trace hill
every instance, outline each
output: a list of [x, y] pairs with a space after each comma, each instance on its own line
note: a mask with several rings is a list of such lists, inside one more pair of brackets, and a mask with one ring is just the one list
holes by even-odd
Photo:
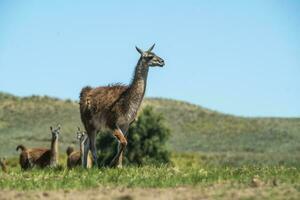
[[[154, 110], [163, 114], [170, 129], [172, 135], [168, 144], [170, 149], [177, 152], [201, 152], [207, 154], [218, 154], [222, 158], [230, 156], [233, 154], [242, 157], [246, 156], [251, 157], [254, 153], [256, 159], [277, 159], [278, 161], [295, 160], [300, 151], [300, 118], [250, 118], [227, 115], [184, 102], [174, 100], [157, 98], [149, 98], [144, 101], [143, 106], [148, 105], [153, 106]], [[77, 126], [82, 126], [79, 115], [78, 102], [74, 102], [69, 100], [62, 100], [46, 96], [41, 96], [19, 97], [4, 93], [0, 93], [0, 156], [7, 156], [16, 155], [15, 147], [20, 143], [30, 146], [49, 146], [49, 141], [50, 135], [49, 126], [59, 123], [62, 125], [61, 146], [61, 151], [65, 151], [66, 146], [73, 144], [77, 145], [75, 132]], [[263, 155], [258, 158], [257, 155]]]

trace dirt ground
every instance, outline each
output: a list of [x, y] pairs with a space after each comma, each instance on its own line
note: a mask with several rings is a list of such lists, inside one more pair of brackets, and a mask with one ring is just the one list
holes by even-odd
[[24, 191], [4, 190], [0, 190], [0, 200], [10, 200], [15, 199], [19, 200], [28, 199], [32, 200], [39, 199], [59, 200], [68, 199], [76, 200], [77, 199], [99, 199], [103, 200], [108, 199], [125, 200], [142, 199], [146, 200], [151, 199], [203, 199], [298, 199], [300, 192], [293, 187], [287, 186], [270, 186], [250, 185], [246, 187], [242, 187], [225, 184], [218, 184], [204, 187], [193, 187], [161, 188], [121, 188], [103, 187], [85, 190], [69, 190], [47, 191]]

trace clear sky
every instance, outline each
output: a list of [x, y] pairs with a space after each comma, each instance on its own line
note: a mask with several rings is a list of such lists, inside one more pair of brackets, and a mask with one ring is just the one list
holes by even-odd
[[249, 1], [206, 1], [192, 0], [178, 1], [170, 0], [160, 1], [156, 0], [146, 1], [59, 1], [24, 1], [0, 0], [0, 90], [21, 96], [36, 94], [77, 100], [81, 88], [86, 85], [98, 86], [116, 82], [129, 83], [135, 66], [139, 56], [134, 47], [136, 45], [145, 50], [156, 42], [154, 52], [165, 60], [166, 64], [164, 68], [150, 68], [146, 96], [171, 98], [186, 101], [225, 113], [246, 116], [274, 116], [291, 117], [300, 116], [300, 1], [253, 0]]

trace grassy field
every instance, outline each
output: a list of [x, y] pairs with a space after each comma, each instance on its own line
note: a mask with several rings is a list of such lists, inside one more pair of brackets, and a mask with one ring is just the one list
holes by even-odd
[[[218, 159], [213, 156], [208, 157], [197, 153], [190, 154], [176, 154], [172, 156], [172, 164], [168, 166], [150, 166], [138, 167], [128, 166], [122, 169], [111, 169], [107, 168], [86, 170], [79, 168], [71, 170], [67, 170], [64, 164], [65, 158], [61, 158], [60, 162], [62, 165], [54, 169], [34, 169], [31, 171], [21, 171], [17, 163], [17, 159], [10, 159], [8, 163], [10, 167], [8, 174], [0, 173], [0, 194], [6, 191], [14, 191], [14, 195], [18, 193], [29, 195], [30, 194], [36, 194], [35, 197], [42, 191], [48, 191], [47, 195], [57, 198], [57, 193], [51, 191], [56, 190], [64, 196], [71, 191], [83, 190], [88, 193], [93, 190], [98, 192], [92, 192], [91, 195], [96, 194], [104, 188], [117, 194], [123, 191], [119, 196], [120, 198], [125, 193], [130, 199], [137, 198], [147, 190], [152, 189], [160, 191], [162, 196], [166, 193], [172, 191], [176, 193], [176, 189], [187, 191], [188, 195], [181, 198], [203, 197], [215, 199], [215, 198], [230, 199], [237, 197], [242, 197], [246, 199], [257, 199], [261, 198], [268, 199], [293, 199], [300, 195], [300, 167], [295, 167], [283, 165], [242, 165], [237, 167], [231, 164], [211, 162], [208, 160]], [[148, 194], [141, 195], [145, 197], [152, 197]], [[178, 195], [176, 197], [183, 195], [177, 191]], [[110, 198], [110, 194], [105, 196]], [[131, 192], [125, 192], [131, 189]]]
[[282, 165], [280, 166], [268, 166], [246, 165], [238, 167], [234, 167], [229, 165], [218, 165], [205, 164], [200, 155], [194, 154], [189, 155], [178, 155], [173, 158], [173, 164], [169, 166], [150, 166], [138, 167], [130, 166], [120, 169], [102, 168], [98, 169], [94, 168], [89, 170], [78, 168], [69, 171], [64, 165], [51, 169], [36, 169], [29, 171], [21, 171], [19, 166], [17, 166], [15, 160], [11, 161], [9, 165], [11, 167], [8, 174], [1, 173], [0, 188], [16, 189], [21, 190], [37, 190], [74, 189], [84, 189], [101, 186], [113, 186], [157, 188], [185, 186], [205, 186], [213, 184], [226, 182], [243, 186], [254, 186], [286, 184], [294, 185], [300, 192], [300, 167], [294, 167]]
[[[38, 199], [42, 198], [57, 199], [80, 199], [88, 197], [98, 199], [151, 199], [155, 198], [174, 199], [297, 199], [300, 195], [300, 118], [250, 118], [227, 115], [184, 102], [165, 99], [146, 99], [142, 106], [151, 105], [155, 111], [163, 113], [166, 119], [166, 124], [171, 128], [171, 136], [168, 146], [172, 153], [172, 164], [165, 166], [146, 166], [142, 167], [126, 166], [122, 169], [110, 169], [106, 168], [86, 170], [81, 169], [67, 170], [65, 166], [65, 147], [71, 144], [78, 145], [75, 136], [76, 127], [81, 125], [77, 102], [46, 97], [35, 96], [22, 98], [0, 92], [0, 157], [5, 156], [9, 158], [9, 170], [7, 174], [0, 172], [0, 199]], [[26, 172], [20, 170], [15, 149], [16, 145], [21, 144], [32, 147], [36, 146], [50, 146], [50, 136], [49, 125], [62, 124], [62, 133], [60, 139], [60, 167], [53, 169], [36, 169]]]

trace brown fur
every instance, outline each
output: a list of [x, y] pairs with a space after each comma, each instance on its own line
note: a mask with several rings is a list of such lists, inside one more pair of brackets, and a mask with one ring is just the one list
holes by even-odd
[[[69, 156], [68, 154], [67, 163], [67, 167], [70, 169], [76, 167], [82, 166], [81, 155], [80, 151], [76, 151], [72, 152]], [[90, 154], [89, 153], [88, 159], [87, 168], [91, 168], [92, 166], [92, 159]]]
[[135, 119], [139, 108], [142, 102], [145, 92], [149, 66], [164, 66], [164, 61], [153, 53], [150, 51], [154, 48], [154, 44], [148, 51], [144, 52], [138, 48], [137, 49], [141, 56], [135, 69], [134, 78], [129, 86], [120, 85], [120, 84], [94, 88], [88, 87], [83, 88], [80, 94], [80, 108], [81, 118], [90, 139], [90, 148], [93, 154], [93, 159], [96, 165], [96, 155], [95, 136], [97, 132], [104, 128], [109, 128], [119, 141], [119, 149], [117, 154], [110, 165], [120, 167], [122, 166], [122, 155], [127, 143], [126, 136], [129, 126]]
[[74, 151], [68, 155], [67, 162], [67, 167], [70, 169], [77, 166], [81, 166], [81, 155], [80, 151]]
[[25, 170], [31, 168], [35, 165], [39, 167], [43, 168], [50, 165], [50, 161], [51, 153], [50, 149], [42, 148], [34, 148], [30, 149], [22, 150], [21, 152], [19, 161], [21, 168]]
[[61, 128], [53, 130], [51, 126], [52, 135], [51, 148], [52, 149], [44, 148], [27, 148], [23, 145], [18, 145], [16, 149], [16, 151], [21, 150], [20, 156], [19, 159], [19, 163], [22, 169], [26, 170], [31, 168], [34, 166], [39, 166], [37, 167], [43, 168], [49, 166], [56, 166], [58, 158], [57, 145], [57, 140], [58, 139], [53, 136], [54, 132], [60, 129]]
[[69, 156], [73, 151], [74, 153], [74, 148], [69, 146], [66, 151], [67, 156]]
[[[84, 124], [89, 124], [89, 122], [84, 120], [90, 120], [88, 119], [92, 118], [92, 115], [96, 114], [103, 116], [110, 116], [110, 118], [112, 118], [116, 119], [117, 117], [117, 113], [109, 114], [111, 113], [111, 109], [116, 102], [125, 92], [128, 88], [127, 86], [119, 85], [112, 85], [114, 86], [99, 87], [92, 89], [89, 87], [84, 88], [81, 92], [80, 99], [80, 109], [82, 113], [82, 118]], [[111, 128], [114, 125], [109, 123], [109, 122], [114, 120], [107, 120], [107, 123], [104, 124]], [[95, 128], [97, 127], [92, 127]]]

